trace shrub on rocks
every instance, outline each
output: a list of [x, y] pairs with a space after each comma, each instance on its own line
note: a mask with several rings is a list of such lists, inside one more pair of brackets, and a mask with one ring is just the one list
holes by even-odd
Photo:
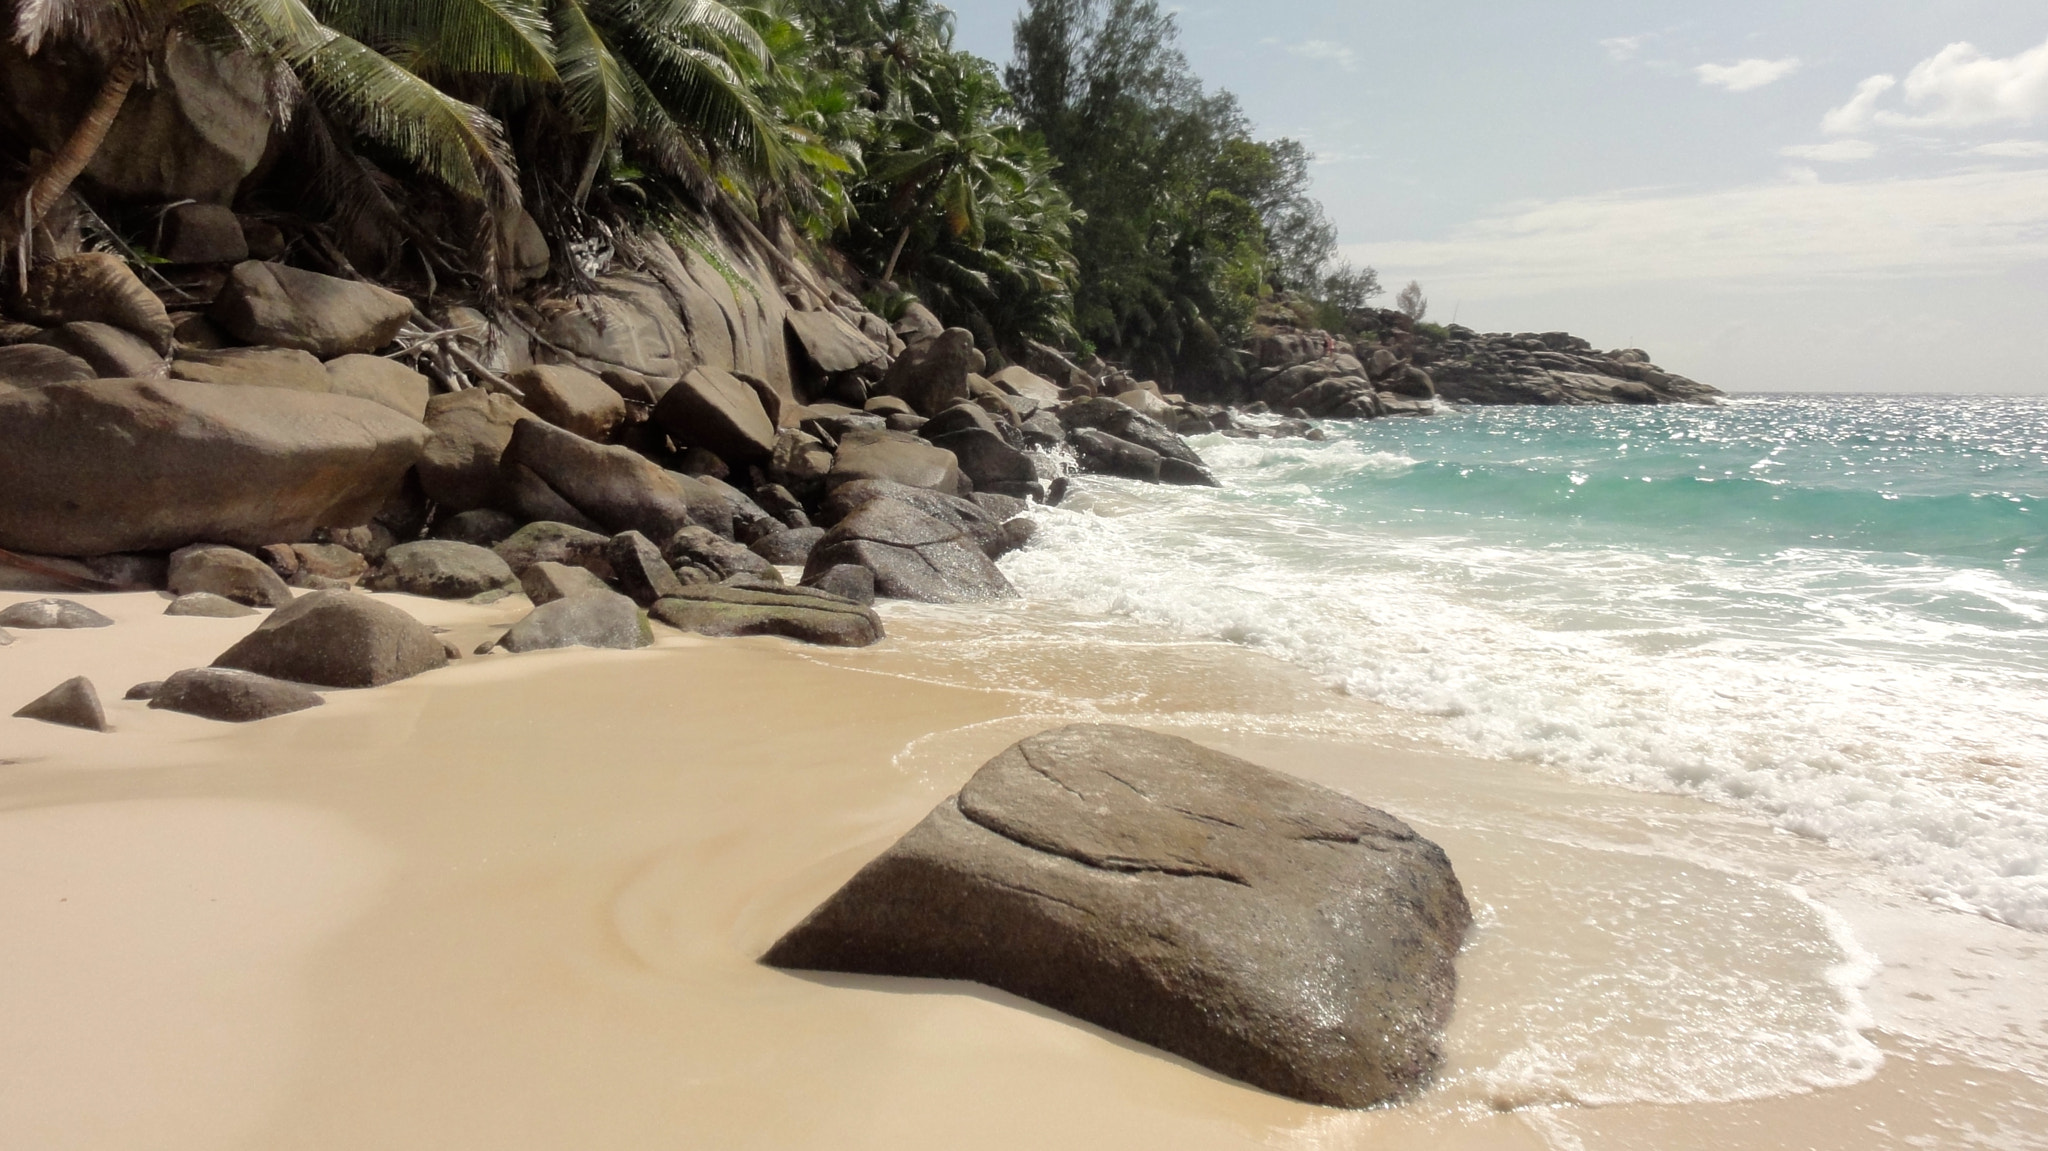
[[241, 670], [210, 667], [178, 671], [163, 681], [149, 698], [149, 708], [174, 711], [224, 722], [250, 722], [323, 705], [322, 697], [301, 685]]
[[1002, 753], [770, 949], [764, 961], [780, 967], [978, 981], [1017, 994], [1278, 1094], [1322, 1105], [1365, 1108], [1400, 1098], [1423, 1085], [1442, 1059], [1441, 1034], [1453, 1008], [1456, 956], [1472, 918], [1445, 853], [1397, 818], [1333, 792], [1174, 737], [1114, 725], [1075, 725], [1028, 738]]
[[218, 545], [193, 545], [173, 552], [169, 568], [169, 589], [176, 597], [203, 592], [255, 607], [280, 607], [292, 603], [292, 592], [281, 577], [265, 562], [237, 548]]
[[379, 686], [444, 666], [448, 658], [434, 632], [392, 604], [345, 592], [315, 592], [276, 612], [214, 661], [214, 667], [239, 669], [283, 680], [328, 687], [353, 688]]
[[395, 546], [387, 551], [381, 565], [368, 577], [366, 584], [373, 591], [400, 592], [439, 599], [465, 599], [492, 590], [518, 585], [510, 565], [493, 550], [448, 540], [422, 540]]

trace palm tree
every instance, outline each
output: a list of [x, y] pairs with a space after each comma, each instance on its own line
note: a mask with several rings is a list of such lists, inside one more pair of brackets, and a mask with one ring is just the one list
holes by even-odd
[[[500, 124], [480, 109], [450, 96], [395, 60], [326, 24], [300, 0], [13, 0], [14, 37], [31, 57], [48, 41], [64, 39], [80, 44], [103, 62], [106, 70], [94, 101], [62, 145], [34, 170], [20, 208], [26, 229], [48, 213], [95, 157], [138, 80], [164, 52], [173, 36], [188, 36], [226, 48], [245, 50], [275, 67], [286, 86], [300, 86], [357, 131], [386, 145], [424, 172], [467, 197], [518, 200], [518, 191]], [[550, 76], [546, 54], [528, 50], [545, 40], [544, 26], [529, 18], [520, 0], [423, 0], [412, 7], [439, 15], [439, 37], [421, 44], [420, 61], [489, 61], [536, 76]], [[322, 7], [342, 14], [356, 5], [336, 0]]]
[[994, 113], [1001, 105], [1004, 93], [989, 64], [959, 53], [937, 77], [930, 106], [890, 123], [886, 133], [893, 150], [870, 164], [870, 178], [892, 189], [892, 204], [903, 223], [880, 279], [891, 280], [919, 213], [934, 207], [940, 210], [948, 233], [978, 248], [984, 238], [983, 204], [1006, 184], [1021, 184], [1026, 178], [995, 126]]

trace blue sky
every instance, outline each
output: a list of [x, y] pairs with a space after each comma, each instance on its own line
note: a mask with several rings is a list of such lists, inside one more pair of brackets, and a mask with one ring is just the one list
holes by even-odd
[[[2048, 0], [1876, 0], [1799, 3], [1442, 2], [1425, 5], [1296, 0], [1219, 3], [1177, 3], [1184, 51], [1207, 82], [1235, 92], [1263, 135], [1298, 137], [1317, 152], [1316, 192], [1338, 225], [1347, 255], [1378, 268], [1390, 289], [1417, 278], [1431, 297], [1431, 317], [1490, 330], [1572, 330], [1603, 346], [1643, 346], [1664, 366], [1731, 390], [2048, 391]], [[959, 45], [1005, 62], [1017, 0], [959, 0]]]

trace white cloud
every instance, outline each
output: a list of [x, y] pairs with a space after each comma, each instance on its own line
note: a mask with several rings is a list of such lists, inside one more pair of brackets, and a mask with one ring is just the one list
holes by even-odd
[[1750, 91], [1767, 86], [1797, 71], [1802, 64], [1798, 58], [1790, 57], [1778, 60], [1746, 59], [1730, 65], [1702, 64], [1693, 70], [1703, 85], [1722, 88], [1737, 93]]
[[1297, 43], [1284, 45], [1286, 52], [1308, 59], [1335, 63], [1346, 70], [1351, 70], [1356, 64], [1356, 55], [1352, 49], [1332, 41], [1313, 39]]
[[1709, 193], [1624, 192], [1533, 204], [1465, 226], [1448, 240], [1349, 245], [1345, 254], [1403, 279], [1414, 277], [1473, 294], [1524, 295], [1536, 292], [1642, 283], [1811, 284], [1880, 276], [1963, 275], [2048, 261], [2048, 169], [2011, 172], [1982, 171], [1927, 178], [1835, 183], [1794, 180]]
[[1967, 154], [2006, 158], [2025, 158], [2048, 157], [2048, 141], [2024, 140], [2009, 140], [1979, 145], [1965, 150]]
[[1878, 149], [1868, 141], [1849, 139], [1820, 144], [1788, 146], [1780, 149], [1780, 154], [1786, 157], [1817, 162], [1835, 163], [1852, 162], [1868, 159], [1876, 155]]
[[[1826, 114], [1822, 128], [1840, 134], [1859, 132], [1874, 124], [1890, 128], [1959, 129], [1997, 123], [2029, 124], [2048, 115], [2048, 42], [2008, 58], [1991, 58], [1969, 43], [1953, 43], [1914, 67], [1901, 86], [1891, 75], [1874, 76], [1862, 82], [1850, 102]], [[1898, 86], [1910, 111], [1877, 108], [1880, 97]]]
[[1626, 62], [1636, 57], [1649, 38], [1646, 34], [1633, 36], [1615, 37], [1599, 40], [1598, 45], [1606, 51], [1610, 59], [1616, 62]]
[[1894, 76], [1877, 74], [1861, 82], [1848, 102], [1824, 115], [1821, 126], [1823, 130], [1832, 134], [1850, 134], [1864, 131], [1871, 125], [1878, 100], [1898, 83]]

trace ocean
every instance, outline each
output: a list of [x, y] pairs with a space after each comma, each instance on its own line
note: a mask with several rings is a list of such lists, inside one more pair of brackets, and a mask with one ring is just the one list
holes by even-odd
[[1046, 635], [1124, 633], [1243, 645], [1296, 664], [1331, 687], [1384, 706], [1395, 728], [1482, 758], [1540, 764], [1625, 788], [1696, 795], [1861, 856], [1929, 900], [2033, 931], [2048, 931], [2048, 400], [2000, 396], [1743, 396], [1718, 407], [1460, 408], [1433, 418], [1326, 424], [1326, 441], [1194, 439], [1223, 488], [1164, 488], [1086, 476], [1064, 506], [1044, 512], [1035, 544], [1003, 561]]

